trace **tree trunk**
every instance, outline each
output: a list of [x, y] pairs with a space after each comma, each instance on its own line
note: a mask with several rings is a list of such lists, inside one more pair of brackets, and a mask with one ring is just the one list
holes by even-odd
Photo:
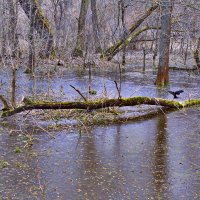
[[30, 20], [29, 35], [29, 61], [28, 65], [29, 65], [26, 71], [26, 73], [28, 73], [33, 74], [35, 66], [35, 47], [34, 36], [34, 32], [35, 16], [33, 12], [32, 14], [32, 9], [29, 11], [31, 12], [30, 15]]
[[96, 53], [101, 53], [102, 51], [101, 45], [99, 37], [99, 31], [98, 18], [96, 6], [96, 0], [91, 0], [91, 4], [92, 16], [93, 34], [94, 38], [95, 52]]
[[17, 7], [16, 3], [12, 0], [8, 0], [9, 19], [9, 23], [10, 27], [9, 30], [9, 41], [11, 52], [11, 56], [16, 57], [18, 56], [18, 39], [16, 30], [17, 26]]
[[6, 4], [5, 0], [3, 0], [2, 11], [3, 18], [2, 25], [2, 37], [1, 52], [1, 57], [3, 58], [7, 56], [7, 47], [6, 49], [7, 43], [7, 33], [6, 26], [7, 28], [6, 15]]
[[200, 105], [200, 99], [192, 99], [188, 101], [181, 102], [172, 100], [158, 98], [144, 97], [138, 97], [115, 99], [104, 99], [91, 101], [87, 101], [81, 102], [83, 101], [69, 102], [49, 102], [45, 101], [43, 102], [37, 101], [35, 102], [29, 99], [25, 98], [24, 97], [23, 103], [26, 105], [20, 106], [18, 107], [13, 109], [13, 108], [2, 95], [0, 95], [0, 99], [4, 105], [2, 117], [7, 117], [27, 110], [40, 109], [81, 109], [90, 110], [106, 108], [111, 107], [119, 107], [132, 106], [144, 104], [149, 105], [155, 105], [173, 109], [179, 109], [187, 107], [195, 106]]
[[[54, 57], [55, 53], [54, 47], [53, 44], [53, 36], [52, 31], [50, 27], [48, 19], [45, 17], [39, 5], [38, 1], [34, 0], [19, 0], [19, 2], [25, 13], [28, 17], [30, 20], [31, 16], [30, 13], [34, 13], [35, 17], [35, 21], [34, 26], [35, 30], [39, 33], [40, 36], [43, 41], [43, 45], [44, 49], [41, 50], [40, 55], [41, 57], [45, 58]], [[29, 11], [32, 10], [31, 12]]]
[[[144, 13], [131, 27], [128, 31], [127, 36], [125, 43], [126, 43], [126, 42], [137, 28], [143, 23], [146, 18], [152, 14], [152, 12], [158, 8], [158, 3], [156, 3]], [[101, 58], [103, 58], [107, 60], [111, 60], [121, 49], [119, 51], [120, 45], [121, 47], [124, 43], [123, 42], [123, 38], [118, 41], [112, 46], [107, 49], [104, 53], [104, 54], [101, 55]]]
[[200, 44], [200, 36], [197, 40], [197, 46], [195, 51], [194, 52], [194, 58], [196, 62], [197, 68], [200, 69], [200, 60], [199, 56]]
[[[121, 7], [121, 11], [122, 15], [121, 16], [123, 31], [123, 42], [124, 44], [127, 36], [127, 32], [125, 22], [125, 11], [126, 11], [125, 7], [124, 0], [122, 0], [120, 1]], [[122, 62], [123, 67], [126, 63], [126, 45], [124, 45], [123, 49]]]
[[72, 56], [77, 57], [83, 57], [83, 54], [85, 46], [85, 25], [86, 17], [88, 9], [89, 4], [89, 0], [82, 0], [81, 7], [81, 9], [78, 21], [78, 30], [76, 44], [75, 48], [72, 54]]
[[156, 85], [160, 86], [164, 86], [168, 84], [169, 80], [169, 61], [170, 45], [171, 27], [171, 21], [172, 5], [172, 1], [170, 0], [162, 0], [161, 3], [161, 14], [162, 12], [161, 21], [161, 29], [159, 45], [159, 60], [157, 77], [156, 81]]

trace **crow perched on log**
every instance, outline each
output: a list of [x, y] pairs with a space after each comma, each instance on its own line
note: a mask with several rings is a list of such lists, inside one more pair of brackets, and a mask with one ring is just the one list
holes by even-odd
[[177, 95], [179, 95], [184, 92], [183, 90], [179, 90], [174, 92], [172, 91], [167, 91], [175, 97], [173, 98], [178, 98]]

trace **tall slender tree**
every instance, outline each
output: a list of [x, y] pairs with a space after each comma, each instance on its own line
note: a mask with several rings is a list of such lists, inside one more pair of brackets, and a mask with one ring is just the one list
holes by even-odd
[[[125, 4], [124, 0], [120, 0], [120, 2], [119, 2], [121, 6], [121, 16], [123, 31], [123, 42], [124, 44], [127, 36], [127, 32], [125, 20], [125, 10], [126, 12]], [[125, 65], [126, 63], [126, 45], [124, 45], [123, 50], [122, 61], [122, 65]]]
[[163, 86], [167, 85], [169, 81], [169, 62], [170, 46], [171, 28], [171, 23], [172, 5], [172, 0], [161, 0], [160, 4], [161, 8], [161, 28], [159, 44], [159, 60], [157, 77], [156, 81], [156, 85]]
[[99, 29], [98, 20], [98, 16], [96, 6], [96, 0], [91, 0], [91, 4], [92, 16], [93, 32], [94, 42], [95, 49], [95, 53], [101, 53], [102, 51], [101, 45], [99, 37]]
[[83, 57], [83, 54], [85, 46], [85, 33], [86, 17], [87, 13], [89, 4], [89, 0], [82, 0], [80, 13], [78, 21], [78, 31], [77, 35], [76, 44], [75, 48], [72, 54], [72, 56], [77, 57]]
[[197, 67], [200, 69], [200, 60], [199, 56], [200, 48], [200, 37], [198, 37], [197, 42], [196, 48], [194, 52], [194, 58], [196, 62]]
[[17, 5], [15, 1], [13, 0], [8, 0], [8, 4], [9, 20], [9, 44], [11, 52], [10, 53], [11, 56], [16, 57], [18, 54], [18, 43], [17, 26], [17, 20], [18, 16], [17, 9]]
[[29, 36], [28, 34], [29, 40], [29, 60], [28, 67], [26, 71], [26, 73], [30, 73], [33, 74], [35, 66], [35, 47], [34, 36], [34, 32], [35, 16], [35, 12], [34, 14], [33, 9], [30, 9], [30, 19]]

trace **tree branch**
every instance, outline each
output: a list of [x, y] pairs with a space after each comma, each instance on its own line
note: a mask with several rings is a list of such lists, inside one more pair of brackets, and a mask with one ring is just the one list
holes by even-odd
[[119, 99], [123, 98], [121, 97], [121, 93], [117, 83], [118, 82], [114, 81], [116, 88], [118, 92], [118, 99]]
[[80, 95], [84, 100], [85, 101], [87, 101], [87, 99], [79, 90], [74, 87], [75, 86], [70, 85], [70, 87], [72, 87], [75, 91], [79, 93]]

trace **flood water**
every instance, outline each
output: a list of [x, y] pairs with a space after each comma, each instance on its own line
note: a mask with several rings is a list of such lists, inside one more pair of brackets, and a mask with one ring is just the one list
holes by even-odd
[[[153, 118], [135, 122], [131, 121], [119, 124], [102, 125], [85, 128], [80, 136], [79, 130], [64, 129], [53, 133], [54, 137], [44, 130], [36, 116], [32, 121], [26, 119], [26, 115], [20, 114], [1, 120], [0, 133], [0, 199], [22, 199], [73, 200], [89, 200], [156, 199], [182, 199], [187, 200], [200, 199], [200, 108], [190, 108], [166, 114], [161, 114]], [[162, 97], [172, 99], [167, 90], [183, 89], [185, 91], [178, 100], [182, 101], [189, 98], [200, 98], [200, 80], [199, 75], [182, 72], [171, 72], [171, 79], [173, 80], [168, 88], [160, 90], [153, 85], [155, 74], [150, 71], [143, 73], [127, 69], [122, 73], [122, 96], [128, 97], [141, 95], [142, 96]], [[70, 88], [70, 84], [87, 93], [88, 77], [88, 71], [79, 71], [73, 70], [60, 76], [53, 76], [49, 79], [38, 77], [35, 80], [24, 74], [19, 69], [17, 81], [17, 98], [19, 102], [23, 95], [46, 94], [56, 99], [63, 100], [79, 98], [78, 94]], [[103, 71], [97, 70], [92, 75], [92, 88], [97, 90], [97, 96], [101, 96], [104, 92], [105, 86], [109, 97], [118, 96], [113, 80], [120, 80], [117, 72], [107, 69]], [[9, 76], [8, 72], [2, 73], [1, 78], [3, 84], [0, 93], [9, 94], [7, 76]], [[27, 149], [27, 143], [30, 139], [29, 135], [33, 136], [33, 144]]]

